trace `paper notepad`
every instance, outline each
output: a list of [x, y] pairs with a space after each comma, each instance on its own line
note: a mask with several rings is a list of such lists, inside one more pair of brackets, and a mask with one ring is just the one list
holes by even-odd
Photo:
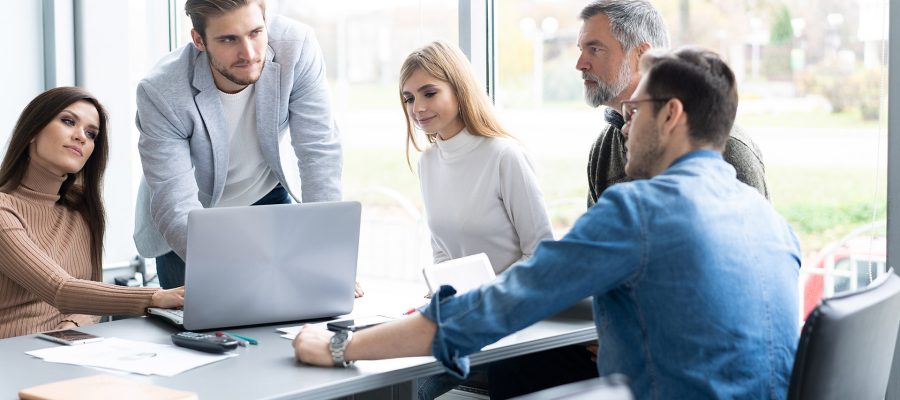
[[181, 391], [110, 375], [96, 375], [60, 381], [24, 389], [19, 392], [20, 399], [27, 400], [55, 400], [59, 399], [74, 400], [99, 400], [114, 399], [149, 400], [153, 399], [168, 400], [193, 400], [199, 398], [194, 392]]
[[479, 253], [474, 255], [458, 258], [441, 263], [428, 266], [423, 269], [423, 274], [430, 293], [434, 293], [442, 285], [450, 285], [459, 293], [463, 293], [470, 290], [492, 281], [496, 278], [495, 273], [488, 258], [485, 253]]
[[237, 353], [216, 354], [200, 352], [171, 345], [127, 340], [118, 338], [107, 338], [103, 341], [72, 346], [58, 346], [25, 352], [26, 354], [43, 359], [43, 361], [119, 370], [146, 375], [173, 376], [182, 372], [214, 362], [237, 356]]

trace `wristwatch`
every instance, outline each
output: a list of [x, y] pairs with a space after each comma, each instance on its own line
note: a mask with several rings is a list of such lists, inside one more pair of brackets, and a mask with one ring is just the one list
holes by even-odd
[[345, 361], [344, 354], [345, 350], [352, 338], [352, 332], [348, 330], [342, 330], [335, 333], [330, 340], [329, 349], [331, 353], [333, 362], [335, 367], [342, 367], [346, 368], [352, 364], [352, 361]]

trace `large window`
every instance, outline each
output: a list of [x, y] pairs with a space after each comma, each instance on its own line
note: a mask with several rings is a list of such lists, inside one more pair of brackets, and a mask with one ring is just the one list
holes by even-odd
[[409, 279], [419, 279], [422, 265], [430, 260], [429, 237], [423, 216], [417, 178], [408, 166], [404, 155], [406, 131], [405, 118], [399, 99], [399, 69], [406, 56], [413, 50], [433, 40], [441, 39], [456, 44], [458, 35], [458, 14], [456, 2], [432, 0], [402, 0], [375, 2], [362, 0], [330, 2], [310, 1], [283, 1], [280, 13], [312, 26], [315, 30], [325, 55], [337, 119], [341, 130], [345, 159], [343, 181], [345, 199], [362, 201], [364, 205], [359, 271], [363, 275]]
[[[491, 88], [503, 123], [525, 144], [536, 164], [557, 235], [562, 235], [585, 208], [587, 155], [591, 144], [603, 127], [602, 111], [584, 105], [579, 74], [575, 69], [578, 16], [584, 0], [453, 1], [431, 0], [344, 1], [268, 0], [269, 14], [281, 14], [314, 27], [326, 59], [333, 101], [345, 148], [344, 197], [362, 201], [365, 206], [360, 272], [364, 274], [413, 278], [430, 256], [417, 179], [404, 159], [405, 124], [397, 93], [399, 66], [410, 51], [437, 38], [455, 43], [471, 32], [472, 41], [460, 47], [484, 51], [471, 43], [493, 39], [492, 53], [472, 54], [481, 72], [484, 59], [493, 60], [495, 83]], [[744, 2], [655, 0], [666, 19], [675, 45], [700, 44], [724, 54], [739, 76], [741, 104], [737, 123], [746, 129], [763, 153], [773, 205], [794, 225], [804, 248], [804, 290], [808, 300], [864, 285], [884, 268], [887, 178], [886, 75], [887, 0], [767, 0]], [[166, 2], [101, 0], [75, 3], [72, 10], [55, 1], [18, 6], [9, 32], [32, 32], [12, 42], [19, 58], [1, 119], [9, 133], [21, 108], [43, 88], [63, 84], [80, 84], [95, 92], [111, 108], [115, 140], [106, 187], [111, 223], [107, 249], [108, 261], [121, 262], [135, 252], [130, 239], [134, 192], [140, 169], [136, 152], [137, 133], [132, 124], [135, 84], [166, 50], [189, 43], [190, 22], [183, 13], [184, 0]], [[462, 22], [487, 4], [494, 8], [487, 29]], [[167, 11], [175, 18], [175, 40], [168, 40]]]
[[[405, 117], [400, 104], [398, 88], [399, 70], [404, 59], [411, 51], [433, 40], [443, 40], [458, 43], [458, 3], [438, 0], [395, 0], [374, 2], [363, 0], [327, 2], [309, 0], [267, 1], [269, 15], [279, 14], [309, 25], [314, 29], [325, 58], [335, 114], [341, 132], [344, 155], [343, 189], [345, 200], [360, 200], [364, 204], [361, 236], [359, 273], [363, 275], [414, 280], [420, 278], [420, 270], [431, 258], [429, 237], [423, 216], [417, 178], [406, 162], [404, 153], [406, 132]], [[183, 16], [183, 1], [178, 1], [180, 24], [178, 29], [181, 43], [189, 42], [190, 20]]]
[[[739, 77], [740, 103], [737, 123], [747, 130], [763, 153], [772, 202], [798, 233], [804, 253], [802, 284], [808, 310], [820, 297], [866, 285], [883, 270], [885, 258], [884, 221], [886, 217], [886, 76], [887, 0], [883, 0], [714, 2], [679, 0], [654, 1], [664, 15], [675, 46], [694, 43], [712, 49], [725, 56]], [[513, 132], [523, 138], [542, 167], [541, 181], [559, 231], [583, 211], [587, 185], [585, 169], [590, 144], [603, 127], [602, 110], [593, 110], [583, 103], [580, 75], [574, 67], [577, 57], [576, 38], [580, 24], [577, 15], [586, 2], [525, 0], [513, 2], [497, 2], [498, 83], [497, 104]]]
[[[886, 173], [885, 57], [887, 0], [823, 1], [811, 6], [807, 1], [707, 2], [684, 0], [654, 1], [665, 16], [674, 45], [695, 44], [710, 48], [725, 56], [738, 75], [741, 101], [737, 123], [746, 129], [762, 151], [773, 204], [795, 229], [803, 247], [803, 289], [808, 305], [825, 296], [862, 285], [882, 271], [886, 252], [884, 236]], [[419, 268], [429, 260], [428, 233], [424, 223], [417, 179], [404, 159], [405, 124], [397, 93], [399, 64], [411, 50], [435, 39], [458, 42], [460, 17], [473, 10], [458, 10], [459, 6], [485, 7], [482, 1], [397, 0], [386, 2], [349, 1], [336, 3], [298, 0], [268, 2], [270, 10], [314, 27], [325, 55], [334, 104], [345, 148], [344, 190], [346, 199], [359, 199], [365, 206], [360, 268], [363, 274], [417, 278]], [[503, 123], [524, 143], [535, 162], [557, 236], [564, 234], [578, 216], [585, 211], [587, 187], [586, 165], [589, 148], [604, 125], [601, 111], [584, 105], [580, 75], [576, 70], [578, 14], [586, 2], [577, 0], [493, 2], [494, 64], [497, 87], [492, 88]], [[189, 21], [183, 16], [181, 44], [188, 41]], [[474, 41], [487, 35], [485, 31], [473, 30]]]

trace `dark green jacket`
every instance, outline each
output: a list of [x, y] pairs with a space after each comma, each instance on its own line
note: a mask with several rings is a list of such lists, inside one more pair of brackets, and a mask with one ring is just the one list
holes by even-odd
[[[614, 184], [629, 181], [625, 174], [625, 139], [620, 129], [623, 123], [621, 115], [611, 109], [607, 108], [604, 116], [608, 124], [606, 128], [598, 137], [591, 149], [587, 171], [589, 191], [588, 200], [588, 207], [593, 206], [604, 190]], [[745, 132], [740, 128], [734, 125], [723, 155], [725, 160], [735, 168], [738, 180], [757, 189], [767, 200], [769, 196], [765, 175], [765, 169], [760, 150]]]

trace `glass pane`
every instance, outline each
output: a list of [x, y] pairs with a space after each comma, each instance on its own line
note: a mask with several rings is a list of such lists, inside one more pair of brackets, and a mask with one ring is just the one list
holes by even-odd
[[[721, 53], [739, 76], [740, 106], [736, 123], [744, 128], [762, 151], [771, 199], [777, 210], [792, 224], [800, 239], [804, 254], [801, 289], [806, 312], [823, 296], [863, 286], [884, 269], [886, 200], [886, 78], [887, 0], [830, 0], [811, 2], [802, 0], [737, 2], [722, 1], [654, 0], [667, 22], [674, 47], [694, 43]], [[496, 2], [498, 71], [497, 103], [510, 130], [522, 138], [541, 167], [539, 175], [558, 234], [567, 230], [571, 221], [584, 211], [587, 188], [586, 168], [590, 146], [604, 126], [602, 110], [589, 108], [582, 100], [582, 81], [574, 66], [578, 57], [576, 40], [580, 24], [577, 16], [585, 1], [560, 1], [524, 0], [513, 2]], [[837, 272], [833, 265], [854, 259], [866, 266]]]
[[[458, 42], [458, 19], [457, 2], [433, 0], [389, 0], [376, 2], [361, 0], [332, 1], [291, 0], [267, 2], [269, 15], [279, 14], [309, 25], [314, 29], [325, 58], [336, 118], [341, 131], [344, 154], [343, 188], [345, 199], [363, 202], [363, 224], [361, 233], [359, 274], [413, 280], [421, 279], [421, 268], [431, 261], [429, 234], [424, 220], [417, 178], [405, 161], [405, 115], [399, 99], [399, 69], [406, 56], [413, 50], [431, 41], [440, 39], [454, 44]], [[184, 16], [182, 0], [179, 9], [181, 43], [189, 43], [190, 19]]]

